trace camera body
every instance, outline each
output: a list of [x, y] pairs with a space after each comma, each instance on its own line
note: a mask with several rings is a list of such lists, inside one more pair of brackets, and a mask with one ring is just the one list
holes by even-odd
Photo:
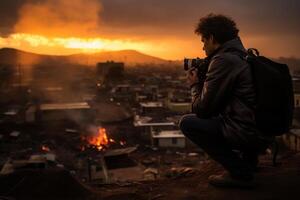
[[205, 59], [195, 58], [190, 59], [188, 58], [184, 58], [184, 70], [187, 71], [195, 69], [197, 69], [197, 74], [200, 81], [204, 81], [206, 77], [206, 72], [207, 74], [209, 62]]

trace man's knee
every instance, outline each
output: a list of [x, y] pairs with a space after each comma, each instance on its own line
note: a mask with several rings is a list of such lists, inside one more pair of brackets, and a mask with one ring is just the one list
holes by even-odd
[[188, 131], [190, 128], [191, 130], [191, 122], [193, 117], [194, 119], [195, 115], [188, 114], [183, 116], [182, 116], [179, 122], [179, 127], [181, 131], [185, 134], [187, 130]]

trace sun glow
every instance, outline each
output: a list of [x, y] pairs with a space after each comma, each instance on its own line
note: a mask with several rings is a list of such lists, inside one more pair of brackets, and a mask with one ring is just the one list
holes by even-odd
[[139, 43], [134, 41], [128, 40], [120, 40], [118, 39], [114, 40], [102, 38], [86, 38], [70, 37], [66, 38], [58, 37], [47, 37], [39, 35], [28, 34], [22, 33], [16, 33], [18, 34], [13, 34], [6, 38], [0, 38], [0, 46], [23, 48], [28, 49], [28, 47], [32, 49], [37, 47], [39, 50], [48, 49], [48, 51], [41, 53], [47, 53], [54, 54], [58, 53], [56, 49], [59, 49], [59, 54], [64, 54], [63, 48], [66, 54], [73, 51], [76, 52], [92, 53], [107, 50], [110, 51], [128, 49], [134, 49], [140, 51], [147, 51], [152, 48], [151, 45], [144, 43]]

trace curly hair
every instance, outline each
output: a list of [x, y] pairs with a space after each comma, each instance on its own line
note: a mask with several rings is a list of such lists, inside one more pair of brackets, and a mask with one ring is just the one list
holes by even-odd
[[222, 44], [237, 37], [238, 37], [238, 33], [239, 31], [237, 27], [236, 28], [236, 24], [231, 18], [224, 15], [211, 13], [204, 17], [200, 18], [200, 19], [195, 30], [196, 35], [201, 35], [205, 38], [207, 38], [212, 35], [214, 38], [217, 43]]

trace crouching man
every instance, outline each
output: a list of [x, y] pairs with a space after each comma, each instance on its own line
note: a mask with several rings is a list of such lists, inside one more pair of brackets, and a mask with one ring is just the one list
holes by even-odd
[[197, 74], [197, 70], [190, 70], [187, 76], [192, 95], [192, 114], [184, 115], [181, 120], [179, 125], [184, 135], [206, 152], [210, 157], [219, 163], [225, 168], [226, 172], [220, 175], [211, 175], [209, 178], [209, 183], [216, 186], [231, 187], [254, 187], [253, 174], [258, 162], [258, 153], [265, 145], [264, 138], [259, 132], [256, 127], [254, 110], [255, 106], [255, 92], [252, 78], [250, 65], [235, 52], [240, 51], [246, 51], [238, 35], [239, 31], [235, 23], [231, 18], [221, 15], [210, 14], [201, 18], [196, 28], [195, 33], [200, 36], [208, 62], [208, 70], [205, 78], [200, 79]]

